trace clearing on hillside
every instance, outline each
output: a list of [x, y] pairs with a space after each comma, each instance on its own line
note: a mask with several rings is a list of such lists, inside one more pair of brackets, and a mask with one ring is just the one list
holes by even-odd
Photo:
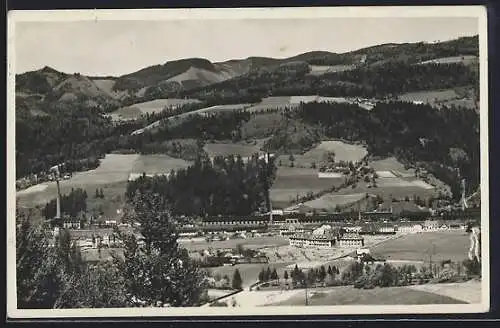
[[305, 206], [318, 210], [325, 210], [331, 212], [335, 211], [337, 206], [342, 206], [354, 203], [361, 200], [366, 197], [366, 193], [362, 193], [343, 195], [338, 195], [330, 193], [318, 198], [304, 203]]
[[[173, 169], [177, 169], [189, 166], [189, 162], [164, 155], [113, 154], [108, 154], [102, 159], [99, 167], [93, 170], [75, 173], [71, 179], [60, 181], [61, 191], [63, 194], [71, 192], [71, 188], [78, 188], [89, 189], [93, 192], [98, 187], [109, 184], [124, 182], [128, 180], [130, 173], [146, 173], [153, 174], [169, 172]], [[55, 182], [47, 182], [40, 185], [46, 187], [31, 187], [39, 189], [34, 191], [17, 193], [19, 204], [44, 204], [54, 198], [56, 189]], [[125, 183], [123, 186], [123, 194], [125, 191]]]
[[205, 153], [206, 151], [209, 157], [222, 156], [235, 155], [235, 156], [239, 155], [243, 157], [249, 157], [257, 153], [261, 153], [260, 149], [262, 145], [262, 142], [255, 141], [255, 144], [244, 144], [222, 143], [207, 143], [204, 147]]
[[196, 99], [184, 99], [170, 98], [168, 99], [158, 99], [150, 101], [133, 104], [133, 105], [120, 108], [110, 114], [113, 120], [131, 120], [139, 118], [142, 115], [154, 113], [158, 113], [166, 109], [169, 109], [180, 106], [193, 103], [199, 103], [200, 101]]
[[468, 258], [469, 240], [469, 235], [463, 231], [445, 231], [441, 232], [428, 232], [417, 234], [412, 234], [404, 235], [398, 238], [383, 243], [376, 246], [371, 249], [372, 252], [383, 256], [388, 260], [408, 260], [429, 262], [430, 258], [437, 263], [444, 260], [462, 261]]
[[468, 65], [477, 64], [479, 61], [478, 57], [473, 55], [466, 55], [462, 56], [457, 56], [443, 57], [429, 60], [418, 63], [419, 64], [446, 64], [461, 63], [465, 65]]
[[398, 96], [398, 100], [410, 102], [419, 102], [428, 103], [431, 105], [435, 105], [441, 102], [457, 99], [460, 97], [453, 89], [444, 89], [446, 90], [426, 91], [422, 91], [406, 93]]
[[322, 75], [328, 73], [333, 73], [346, 71], [351, 70], [355, 68], [355, 65], [334, 65], [330, 66], [316, 65], [310, 65], [311, 72], [308, 74], [316, 76]]
[[335, 186], [339, 186], [343, 183], [344, 179], [340, 178], [325, 179], [319, 178], [316, 170], [303, 168], [278, 167], [276, 178], [270, 191], [270, 197], [273, 202], [273, 206], [277, 207], [289, 205], [297, 200], [297, 196], [301, 197], [305, 196], [309, 193], [317, 193], [331, 188]]
[[[293, 154], [294, 162], [294, 166], [298, 167], [309, 168], [313, 167], [314, 165], [318, 168], [327, 161], [327, 155], [332, 152], [335, 153], [335, 161], [350, 161], [354, 162], [362, 160], [368, 153], [365, 146], [346, 143], [341, 141], [335, 141], [331, 140], [329, 141], [323, 141], [313, 148], [302, 154]], [[290, 155], [282, 155], [278, 157], [278, 162], [280, 161], [283, 166], [291, 166]]]
[[332, 152], [335, 154], [335, 161], [350, 161], [354, 162], [362, 160], [368, 153], [366, 147], [361, 145], [350, 144], [342, 141], [331, 140], [329, 141], [323, 141], [317, 146], [313, 149], [305, 153], [304, 156], [306, 157], [310, 156], [316, 158], [324, 155], [325, 153]]
[[378, 172], [380, 171], [385, 172], [391, 172], [391, 175], [394, 175], [402, 177], [415, 177], [415, 170], [412, 168], [405, 168], [403, 164], [398, 161], [395, 157], [389, 157], [384, 159], [370, 162], [369, 164], [374, 170]]

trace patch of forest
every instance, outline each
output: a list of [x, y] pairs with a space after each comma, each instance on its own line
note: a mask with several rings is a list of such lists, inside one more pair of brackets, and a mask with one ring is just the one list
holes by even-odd
[[240, 156], [216, 157], [212, 161], [206, 157], [200, 156], [193, 165], [187, 168], [171, 172], [169, 176], [159, 176], [151, 177], [143, 176], [136, 180], [128, 183], [126, 193], [127, 199], [131, 200], [139, 192], [150, 190], [163, 196], [174, 215], [204, 216], [231, 215], [248, 215], [269, 208], [268, 192], [275, 178], [276, 170], [272, 158], [268, 161], [257, 156], [245, 161]]

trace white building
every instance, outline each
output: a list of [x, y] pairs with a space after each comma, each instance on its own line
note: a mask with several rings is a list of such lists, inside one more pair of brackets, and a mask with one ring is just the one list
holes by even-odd
[[406, 224], [402, 224], [398, 226], [398, 230], [399, 232], [408, 233], [419, 233], [423, 231], [423, 227], [422, 225], [417, 223], [415, 224], [408, 223]]
[[364, 238], [357, 234], [346, 234], [339, 238], [339, 246], [342, 247], [363, 247], [364, 245]]
[[320, 248], [325, 249], [334, 247], [336, 244], [336, 236], [332, 234], [317, 235], [309, 234], [295, 234], [289, 238], [290, 247], [291, 246], [303, 248]]

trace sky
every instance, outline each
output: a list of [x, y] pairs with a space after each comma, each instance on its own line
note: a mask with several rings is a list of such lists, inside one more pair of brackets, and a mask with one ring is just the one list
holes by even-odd
[[221, 19], [200, 19], [157, 21], [136, 20], [130, 21], [110, 20], [100, 20], [53, 22], [15, 22], [15, 72], [20, 73], [39, 69], [46, 66], [68, 73], [78, 73], [95, 76], [117, 76], [133, 72], [148, 66], [162, 64], [168, 61], [191, 57], [204, 58], [214, 62], [258, 56], [284, 58], [310, 51], [328, 51], [340, 53], [383, 43], [426, 42], [450, 40], [458, 37], [478, 34], [478, 18], [469, 17], [345, 18], [254, 19], [229, 20]]

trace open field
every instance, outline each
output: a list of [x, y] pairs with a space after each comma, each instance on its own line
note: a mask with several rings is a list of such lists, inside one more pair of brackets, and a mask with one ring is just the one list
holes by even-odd
[[362, 193], [343, 195], [338, 195], [330, 193], [310, 201], [304, 203], [304, 205], [311, 208], [320, 210], [335, 211], [337, 205], [341, 206], [349, 204], [354, 203], [364, 198], [366, 194]]
[[[326, 155], [332, 151], [335, 155], [335, 161], [351, 161], [355, 162], [364, 158], [368, 153], [365, 146], [346, 143], [342, 141], [334, 140], [328, 140], [326, 141], [322, 141], [313, 148], [302, 154], [294, 154], [294, 166], [308, 168], [314, 163], [318, 168], [321, 164], [326, 162]], [[285, 155], [281, 155], [278, 159], [282, 164], [284, 166], [290, 166], [289, 156]]]
[[[369, 290], [359, 289], [349, 286], [340, 286], [342, 287], [308, 289], [308, 303], [313, 306], [324, 305], [404, 305], [431, 304], [466, 304], [466, 302], [449, 297], [418, 290], [411, 289], [406, 287], [397, 287], [377, 288]], [[304, 305], [305, 299], [305, 292], [303, 289], [301, 293], [291, 293], [292, 295], [289, 299], [271, 304], [274, 305]]]
[[245, 144], [223, 143], [207, 143], [204, 147], [205, 153], [206, 151], [209, 157], [235, 155], [235, 156], [239, 155], [243, 157], [247, 157], [251, 156], [256, 153], [259, 153], [263, 142], [256, 142], [256, 144]]
[[150, 101], [133, 104], [133, 105], [120, 108], [110, 114], [113, 120], [129, 120], [136, 119], [142, 115], [149, 113], [157, 113], [169, 108], [180, 106], [188, 104], [201, 102], [196, 99], [183, 99], [171, 98], [169, 99], [157, 99]]
[[[121, 194], [125, 193], [126, 180], [128, 180], [130, 173], [148, 173], [153, 174], [157, 173], [170, 172], [170, 170], [189, 166], [188, 162], [183, 160], [170, 157], [166, 155], [109, 154], [102, 159], [99, 167], [93, 170], [75, 173], [69, 180], [61, 180], [60, 185], [62, 194], [66, 194], [70, 192], [72, 188], [82, 188], [86, 190], [89, 197], [93, 197], [96, 188], [104, 188], [111, 185], [113, 189], [113, 194], [117, 194], [119, 189], [123, 188]], [[39, 185], [31, 187], [28, 193], [27, 191], [17, 193], [19, 203], [23, 205], [38, 204], [44, 204], [54, 198], [56, 193], [56, 186], [55, 182], [46, 182]]]
[[399, 162], [396, 158], [392, 157], [387, 158], [370, 162], [369, 165], [376, 171], [388, 171], [397, 176], [402, 177], [415, 177], [415, 170], [410, 168], [411, 169], [406, 169], [403, 164]]
[[344, 182], [342, 178], [323, 179], [318, 177], [317, 171], [314, 169], [301, 168], [279, 167], [277, 171], [276, 178], [270, 191], [272, 202], [277, 202], [286, 203], [296, 199], [297, 195], [303, 196], [310, 192], [316, 193], [330, 188], [334, 186], [338, 186]]
[[417, 101], [421, 101], [425, 103], [428, 103], [432, 105], [439, 102], [456, 99], [459, 97], [456, 92], [452, 89], [444, 89], [446, 90], [426, 91], [412, 92], [400, 95], [398, 98], [399, 100], [411, 102]]
[[356, 145], [347, 143], [340, 141], [333, 140], [329, 141], [322, 141], [317, 147], [310, 151], [304, 154], [306, 156], [314, 152], [318, 153], [333, 152], [335, 153], [335, 161], [351, 161], [355, 162], [360, 160], [365, 157], [368, 153], [365, 146], [360, 145]]
[[454, 283], [432, 284], [417, 285], [409, 286], [410, 289], [428, 292], [435, 294], [453, 298], [464, 302], [471, 303], [480, 303], [482, 290], [481, 289], [481, 282], [476, 280], [472, 280], [462, 283]]
[[309, 74], [317, 76], [320, 75], [328, 73], [333, 73], [351, 70], [355, 68], [355, 66], [353, 65], [334, 65], [330, 66], [324, 65], [310, 65], [311, 70]]
[[204, 240], [202, 241], [184, 241], [180, 244], [189, 251], [197, 251], [205, 249], [234, 249], [238, 244], [242, 244], [247, 249], [257, 249], [274, 246], [288, 245], [288, 239], [280, 236], [261, 236], [263, 237], [258, 237], [242, 239], [233, 239], [221, 241], [214, 241], [208, 242]]
[[469, 65], [478, 63], [479, 60], [477, 56], [471, 55], [465, 55], [463, 56], [457, 56], [443, 57], [425, 61], [418, 63], [421, 64], [429, 64], [433, 63], [438, 64], [444, 64], [461, 63], [465, 65]]
[[380, 254], [388, 260], [400, 260], [429, 261], [430, 254], [432, 254], [432, 260], [437, 262], [444, 260], [461, 261], [467, 259], [469, 244], [469, 237], [467, 233], [460, 231], [446, 231], [442, 232], [428, 232], [416, 234], [410, 234], [404, 235], [396, 239], [379, 244], [371, 249], [372, 253]]

